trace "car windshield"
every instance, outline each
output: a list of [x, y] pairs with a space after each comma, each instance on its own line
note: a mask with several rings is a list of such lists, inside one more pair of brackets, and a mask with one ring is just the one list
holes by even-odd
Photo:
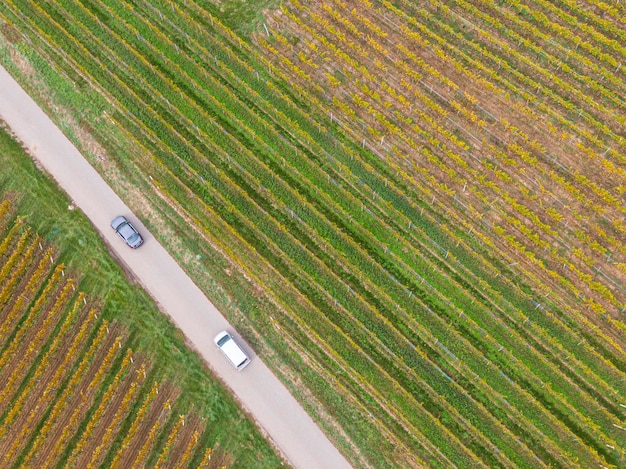
[[223, 345], [229, 340], [230, 340], [230, 336], [228, 335], [226, 335], [220, 339], [217, 343], [217, 345], [221, 347]]
[[128, 238], [128, 242], [132, 244], [132, 243], [136, 242], [139, 238], [139, 235], [135, 233]]

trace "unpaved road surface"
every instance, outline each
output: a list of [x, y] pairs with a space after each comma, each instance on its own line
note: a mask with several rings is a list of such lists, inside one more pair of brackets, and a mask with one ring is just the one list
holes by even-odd
[[[109, 244], [115, 253], [154, 299], [164, 313], [168, 314], [214, 371], [228, 386], [284, 455], [290, 464], [297, 468], [326, 469], [338, 469], [351, 467], [347, 462], [283, 385], [257, 356], [239, 339], [245, 348], [253, 357], [252, 363], [242, 372], [236, 372], [214, 345], [213, 338], [220, 330], [234, 331], [227, 321], [167, 252], [154, 238], [65, 136], [7, 72], [0, 66], [0, 119], [4, 120], [32, 155], [69, 196], [75, 205], [82, 210]], [[145, 244], [136, 251], [129, 249], [110, 227], [110, 222], [116, 215], [126, 215], [146, 238]]]

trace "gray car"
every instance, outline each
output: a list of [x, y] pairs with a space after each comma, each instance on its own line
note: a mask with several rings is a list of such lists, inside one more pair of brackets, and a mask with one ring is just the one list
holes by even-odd
[[130, 222], [123, 216], [118, 216], [111, 222], [111, 226], [116, 232], [125, 242], [128, 246], [134, 249], [140, 246], [144, 241], [142, 237]]

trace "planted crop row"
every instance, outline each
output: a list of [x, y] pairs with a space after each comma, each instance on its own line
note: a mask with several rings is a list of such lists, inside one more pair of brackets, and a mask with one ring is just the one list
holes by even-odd
[[[298, 56], [299, 59], [302, 64], [302, 70], [307, 70], [306, 67], [308, 64], [306, 57], [310, 57], [312, 55], [306, 54], [302, 56], [301, 52], [299, 57], [297, 52], [292, 50], [288, 52], [291, 57], [293, 57]], [[326, 31], [333, 35], [335, 39], [342, 37], [338, 34], [336, 29], [334, 33], [331, 31], [331, 27], [330, 24], [327, 19], [325, 24], [324, 21], [321, 16], [316, 18], [321, 18], [319, 23], [321, 27], [326, 29]], [[320, 46], [319, 45], [315, 45], [311, 46], [312, 42], [307, 39], [305, 39], [300, 42], [300, 44], [305, 44], [309, 47], [311, 51], [315, 51], [318, 55], [320, 51], [315, 48]], [[302, 24], [298, 24], [298, 28], [294, 28], [290, 30], [290, 33], [292, 33], [295, 35], [302, 31]], [[317, 66], [321, 67], [324, 66], [319, 64], [314, 63], [308, 70], [314, 70]], [[306, 16], [302, 16], [298, 17], [301, 19], [296, 18], [292, 18], [295, 22], [299, 21], [302, 22], [302, 18], [305, 18], [308, 16], [304, 15]], [[271, 50], [274, 55], [276, 55], [277, 51], [275, 48], [272, 51], [272, 46], [268, 45], [267, 46], [268, 50]], [[272, 31], [273, 35], [277, 37], [279, 41], [280, 39], [280, 32]], [[611, 407], [613, 407], [613, 412], [617, 412], [618, 414], [620, 413], [619, 409], [615, 408], [614, 405], [610, 404]], [[388, 73], [387, 75], [383, 75], [385, 79], [385, 81], [390, 81], [390, 77]], [[356, 46], [353, 42], [355, 52], [359, 53], [358, 52], [358, 46]], [[572, 331], [575, 335], [576, 334], [580, 333], [576, 330], [578, 329], [577, 327]], [[615, 306], [620, 307], [621, 305], [618, 301], [617, 303], [613, 303]], [[288, 44], [288, 43], [292, 44], [294, 43], [288, 40], [283, 43], [284, 44]], [[363, 77], [367, 77], [367, 73], [363, 71], [362, 75]], [[286, 67], [290, 67], [289, 63], [287, 62], [282, 62], [287, 65], [286, 66]], [[376, 95], [371, 95], [370, 98], [375, 99], [376, 99]], [[311, 18], [315, 17], [315, 15], [311, 13], [308, 17], [312, 17]], [[364, 33], [363, 32], [361, 38], [365, 38], [366, 34]], [[361, 90], [371, 91], [371, 87], [367, 90], [364, 88]], [[284, 28], [284, 21], [281, 25], [281, 28]], [[336, 55], [339, 57], [342, 55], [338, 52]], [[316, 41], [320, 39], [320, 37], [315, 37]], [[352, 15], [355, 15], [354, 10], [352, 10]], [[347, 11], [350, 11], [350, 8], [346, 8]], [[514, 241], [515, 238], [511, 238], [511, 241]], [[619, 345], [615, 350], [619, 350]], [[596, 380], [596, 376], [591, 379]], [[335, 16], [333, 17], [336, 19], [339, 17]], [[323, 42], [323, 40], [321, 40], [318, 44]], [[347, 70], [343, 67], [343, 71]], [[381, 86], [381, 90], [385, 87]], [[277, 61], [280, 61], [280, 58], [278, 58]], [[619, 363], [619, 360], [614, 363]], [[593, 373], [591, 373], [590, 376], [593, 376]], [[268, 43], [264, 41], [265, 44], [269, 44]], [[459, 185], [455, 186], [459, 188]], [[572, 286], [568, 286], [569, 289]], [[362, 55], [365, 56], [365, 53]], [[344, 38], [347, 36], [343, 36]], [[370, 42], [372, 41], [368, 39]], [[595, 381], [599, 383], [601, 382]], [[330, 46], [329, 49], [331, 49]], [[603, 386], [602, 383], [601, 386]], [[347, 63], [347, 58], [346, 61]], [[383, 121], [378, 121], [381, 122]], [[500, 233], [503, 234], [505, 233]], [[609, 341], [610, 343], [610, 338]], [[617, 365], [620, 366], [622, 365]]]
[[[454, 181], [452, 185], [452, 187], [461, 187], [459, 186], [465, 187], [463, 183], [463, 180], [459, 181]], [[525, 189], [528, 194], [527, 182], [526, 184], [523, 184], [527, 187], [522, 187], [522, 189]], [[515, 182], [515, 178], [511, 179]], [[386, 77], [387, 80], [389, 80], [389, 77]], [[475, 179], [475, 177], [474, 177], [469, 180]], [[436, 163], [436, 159], [434, 162]], [[499, 183], [502, 184], [502, 182]], [[510, 182], [510, 179], [508, 179], [509, 180]], [[532, 190], [532, 185], [531, 188]]]
[[[522, 189], [524, 189], [523, 186]], [[528, 192], [527, 189], [526, 191]], [[536, 197], [536, 196], [535, 195], [535, 197]], [[519, 225], [518, 224], [518, 226], [519, 226]], [[522, 226], [522, 228], [523, 228], [523, 227]]]

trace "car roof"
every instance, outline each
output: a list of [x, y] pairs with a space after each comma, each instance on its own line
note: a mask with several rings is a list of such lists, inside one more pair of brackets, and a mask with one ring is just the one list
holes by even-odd
[[230, 335], [230, 340], [228, 340], [221, 345], [221, 349], [232, 364], [238, 369], [242, 368], [249, 361], [249, 357], [247, 355]]
[[136, 235], [138, 235], [138, 233], [130, 223], [126, 222], [126, 224], [125, 224], [118, 229], [118, 231], [123, 238], [127, 240]]

